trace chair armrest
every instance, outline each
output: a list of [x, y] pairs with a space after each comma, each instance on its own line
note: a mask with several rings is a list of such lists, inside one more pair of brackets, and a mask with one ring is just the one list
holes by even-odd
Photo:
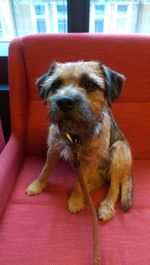
[[25, 150], [23, 142], [21, 139], [18, 139], [13, 136], [11, 136], [7, 144], [3, 150], [0, 155], [0, 218], [8, 201], [16, 179], [18, 173], [22, 165], [25, 154]]
[[3, 133], [2, 129], [1, 118], [0, 121], [0, 154], [3, 149], [5, 145], [5, 142]]

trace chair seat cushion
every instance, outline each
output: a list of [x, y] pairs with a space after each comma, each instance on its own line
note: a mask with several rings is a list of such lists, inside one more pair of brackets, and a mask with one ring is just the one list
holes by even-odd
[[[8, 204], [1, 221], [0, 232], [1, 236], [0, 241], [0, 264], [3, 265], [35, 265], [50, 265], [69, 265], [92, 264], [92, 239], [91, 222], [87, 208], [83, 211], [77, 214], [72, 214], [68, 211], [67, 204], [68, 197], [72, 189], [76, 179], [73, 170], [66, 162], [60, 161], [49, 180], [49, 184], [46, 191], [35, 197], [28, 197], [24, 191], [27, 185], [39, 174], [44, 163], [44, 158], [37, 156], [28, 156], [24, 161], [22, 168], [19, 174]], [[133, 265], [145, 265], [149, 264], [150, 258], [150, 186], [149, 178], [150, 166], [150, 161], [146, 160], [136, 160], [133, 167], [134, 181], [134, 190], [133, 207], [127, 214], [121, 211], [118, 203], [116, 208], [117, 213], [113, 219], [106, 223], [99, 223], [101, 261], [101, 265], [124, 265], [128, 264]], [[107, 187], [102, 187], [100, 190], [95, 192], [92, 196], [96, 206], [103, 199], [107, 191]]]

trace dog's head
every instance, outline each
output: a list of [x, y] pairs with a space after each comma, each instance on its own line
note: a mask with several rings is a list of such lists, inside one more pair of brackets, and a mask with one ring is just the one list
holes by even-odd
[[50, 102], [50, 108], [49, 110], [51, 118], [54, 123], [57, 123], [62, 131], [66, 131], [70, 133], [83, 133], [83, 134], [87, 131], [93, 130], [97, 125], [100, 122], [103, 108], [106, 104], [110, 106], [113, 101], [118, 98], [121, 92], [122, 87], [125, 79], [123, 75], [113, 71], [104, 65], [96, 61], [92, 61], [88, 62], [78, 61], [80, 62], [57, 63], [53, 64], [49, 71], [39, 78], [37, 80], [37, 86], [38, 86], [40, 95], [44, 101]]

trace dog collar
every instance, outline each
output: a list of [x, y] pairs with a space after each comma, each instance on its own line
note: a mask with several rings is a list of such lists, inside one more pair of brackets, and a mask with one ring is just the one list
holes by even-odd
[[80, 155], [79, 151], [80, 141], [78, 136], [76, 135], [70, 135], [68, 132], [66, 135], [67, 140], [66, 144], [71, 148], [73, 156], [73, 166], [76, 168], [80, 167]]

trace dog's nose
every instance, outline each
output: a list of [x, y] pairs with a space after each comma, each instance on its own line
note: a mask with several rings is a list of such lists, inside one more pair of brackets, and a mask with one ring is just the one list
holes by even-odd
[[57, 100], [57, 104], [60, 110], [64, 111], [68, 111], [72, 109], [74, 107], [75, 103], [75, 101], [71, 98], [67, 96], [65, 96]]

